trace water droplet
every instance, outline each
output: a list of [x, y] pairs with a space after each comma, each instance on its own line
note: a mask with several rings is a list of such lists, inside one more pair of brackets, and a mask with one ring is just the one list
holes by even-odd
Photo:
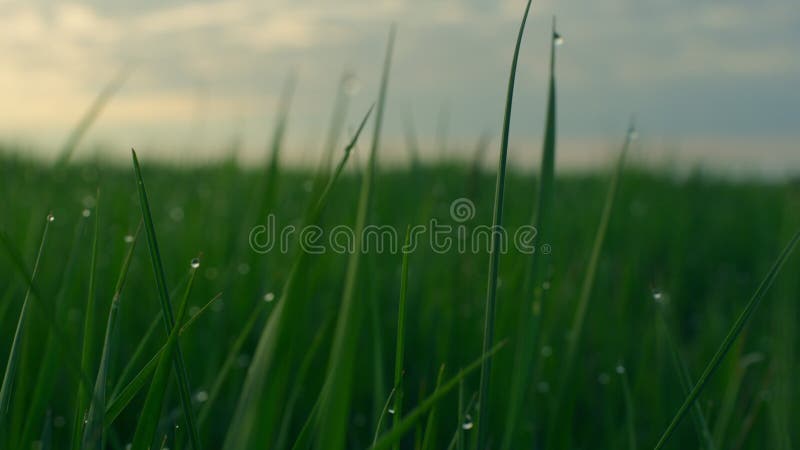
[[178, 430], [180, 427], [180, 425], [178, 424], [175, 425], [175, 430]]
[[541, 355], [544, 357], [550, 357], [552, 354], [552, 347], [546, 345], [542, 347], [541, 351]]
[[274, 293], [270, 292], [269, 292], [265, 294], [263, 298], [265, 302], [272, 302], [275, 298], [275, 297]]
[[563, 45], [564, 41], [564, 38], [558, 32], [554, 32], [553, 35], [553, 41], [556, 46], [558, 46]]
[[47, 215], [47, 221], [49, 222], [53, 222], [55, 219], [53, 214], [52, 213]]
[[196, 269], [200, 266], [200, 262], [199, 258], [193, 258], [190, 263], [191, 268]]
[[134, 236], [132, 235], [125, 235], [124, 238], [124, 242], [127, 243], [132, 243], [134, 240]]
[[395, 414], [395, 410], [392, 408], [388, 408], [387, 412], [389, 413], [387, 414], [393, 415]]
[[343, 81], [343, 89], [346, 95], [350, 96], [354, 96], [360, 91], [361, 87], [361, 83], [359, 79], [353, 74], [349, 74]]
[[462, 424], [462, 429], [465, 430], [470, 430], [473, 428], [474, 424], [472, 418], [468, 413], [467, 415], [466, 413], [464, 422]]
[[91, 213], [91, 211], [87, 208], [88, 209], [83, 209], [82, 214], [83, 217], [86, 218], [90, 217]]
[[597, 380], [599, 384], [606, 385], [610, 382], [610, 378], [608, 374], [604, 372], [603, 372], [598, 375]]
[[626, 370], [626, 369], [622, 364], [618, 364], [615, 369], [617, 373], [618, 374], [622, 375], [625, 374]]
[[663, 303], [665, 299], [664, 300], [664, 295], [662, 291], [658, 290], [653, 290], [652, 295], [654, 301], [659, 304]]
[[202, 403], [207, 401], [209, 396], [207, 392], [203, 390], [200, 391], [199, 391], [195, 394], [195, 398], [197, 402]]

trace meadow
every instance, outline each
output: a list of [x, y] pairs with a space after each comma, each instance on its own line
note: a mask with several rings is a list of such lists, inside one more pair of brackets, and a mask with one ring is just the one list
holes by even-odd
[[[697, 170], [686, 175], [626, 163], [625, 156], [636, 150], [634, 129], [620, 133], [620, 158], [601, 171], [562, 174], [555, 165], [557, 118], [553, 64], [541, 164], [535, 174], [506, 165], [516, 59], [514, 52], [498, 169], [486, 169], [480, 149], [474, 161], [425, 163], [412, 157], [409, 166], [382, 167], [378, 156], [386, 89], [390, 88], [391, 36], [382, 85], [373, 111], [350, 113], [363, 118], [360, 129], [345, 137], [341, 109], [334, 108], [334, 138], [318, 168], [290, 169], [279, 164], [286, 117], [279, 119], [263, 166], [241, 167], [234, 158], [190, 168], [164, 164], [142, 151], [126, 166], [90, 159], [71, 161], [68, 147], [55, 164], [29, 160], [10, 147], [0, 157], [0, 242], [0, 357], [5, 362], [0, 405], [0, 449], [152, 448], [193, 449], [386, 448], [423, 449], [622, 448], [789, 449], [800, 437], [792, 419], [799, 413], [795, 375], [800, 261], [791, 255], [800, 222], [800, 186], [790, 181], [729, 180]], [[402, 242], [410, 228], [434, 220], [470, 231], [483, 226], [536, 227], [535, 251], [499, 250], [497, 234], [475, 251], [439, 251], [422, 238], [413, 252], [370, 250], [361, 232], [372, 224], [391, 227]], [[350, 228], [355, 236], [352, 251], [309, 253], [293, 239], [287, 251], [255, 251], [251, 234], [270, 214], [282, 225]], [[453, 204], [460, 199], [474, 206], [467, 216], [454, 216]], [[553, 32], [553, 55], [561, 37]]]

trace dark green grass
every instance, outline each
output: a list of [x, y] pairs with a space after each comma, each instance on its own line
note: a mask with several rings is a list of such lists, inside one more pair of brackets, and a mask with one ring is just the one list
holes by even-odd
[[[573, 447], [628, 448], [632, 432], [641, 449], [657, 441], [686, 394], [667, 348], [662, 349], [651, 294], [655, 288], [669, 295], [672, 339], [683, 357], [691, 379], [696, 380], [798, 224], [795, 209], [799, 190], [791, 183], [731, 182], [699, 174], [682, 177], [655, 175], [633, 167], [621, 179], [583, 325], [583, 335], [559, 416]], [[47, 211], [54, 212], [21, 340], [16, 379], [0, 447], [10, 448], [42, 439], [71, 442], [86, 300], [89, 295], [94, 217], [83, 218], [84, 203], [102, 187], [97, 247], [92, 372], [85, 377], [94, 381], [103, 348], [105, 325], [122, 262], [131, 246], [123, 237], [134, 234], [142, 216], [131, 168], [86, 162], [59, 171], [6, 156], [0, 160], [0, 186], [5, 210], [0, 227], [18, 252], [24, 269], [30, 274]], [[181, 170], [148, 163], [143, 170], [166, 279], [176, 305], [184, 291], [189, 260], [202, 253], [188, 308], [201, 308], [220, 291], [222, 295], [180, 337], [200, 438], [206, 448], [220, 448], [226, 435], [257, 340], [273, 305], [262, 300], [268, 291], [280, 297], [295, 253], [252, 254], [245, 240], [231, 242], [228, 236], [245, 236], [253, 224], [236, 220], [250, 203], [246, 194], [258, 188], [261, 172], [214, 165]], [[437, 254], [421, 244], [409, 259], [403, 339], [402, 418], [387, 420], [377, 446], [391, 448], [390, 430], [407, 430], [400, 448], [414, 448], [414, 428], [430, 436], [429, 448], [446, 448], [452, 442], [454, 419], [459, 416], [458, 382], [436, 402], [430, 403], [440, 365], [447, 367], [442, 386], [480, 357], [487, 254]], [[782, 425], [798, 415], [797, 401], [783, 401], [780, 408], [762, 404], [765, 389], [794, 383], [770, 367], [787, 353], [772, 318], [789, 310], [800, 291], [792, 273], [780, 273], [780, 290], [770, 291], [699, 398], [717, 447], [763, 448], [765, 442], [798, 442], [798, 431]], [[546, 438], [551, 404], [568, 349], [565, 333], [572, 322], [608, 184], [608, 172], [557, 177], [558, 207], [553, 209], [551, 306], [542, 330], [539, 369], [530, 384], [537, 411], [522, 409], [512, 448], [522, 448]], [[294, 310], [293, 332], [273, 354], [287, 375], [266, 380], [266, 386], [285, 393], [283, 399], [262, 402], [263, 425], [273, 432], [254, 435], [255, 444], [271, 448], [279, 441], [291, 448], [320, 394], [330, 353], [331, 321], [340, 305], [346, 255], [325, 254], [313, 256], [293, 294], [305, 305]], [[395, 226], [401, 238], [410, 219], [419, 217], [421, 205], [430, 204], [429, 216], [449, 224], [449, 201], [464, 196], [468, 167], [423, 165], [416, 174], [400, 168], [382, 170], [373, 195], [373, 222]], [[144, 233], [135, 249], [121, 295], [107, 368], [108, 386], [114, 386], [161, 307]], [[355, 340], [360, 349], [353, 360], [351, 411], [344, 424], [348, 448], [368, 448], [375, 436], [374, 366], [367, 323]], [[383, 343], [395, 343], [402, 257], [396, 254], [375, 254], [370, 260]], [[6, 362], [28, 284], [14, 259], [0, 259], [0, 311], [1, 359]], [[303, 216], [313, 198], [302, 186], [316, 176], [312, 172], [283, 171], [276, 212], [279, 225]], [[157, 443], [166, 435], [169, 448], [189, 448], [177, 383], [171, 374], [155, 434]], [[361, 178], [345, 171], [331, 192], [322, 226], [353, 223]], [[149, 380], [105, 430], [106, 448], [120, 449], [132, 441], [149, 386]], [[529, 223], [531, 177], [511, 168], [507, 178], [505, 223], [511, 227]], [[472, 195], [477, 214], [467, 225], [490, 224], [494, 173], [478, 173]], [[510, 305], [520, 301], [515, 278], [527, 255], [505, 254], [499, 271], [501, 299]], [[160, 350], [168, 335], [158, 326], [122, 387]], [[666, 448], [700, 447], [697, 431], [688, 422], [676, 427]], [[614, 369], [623, 360], [636, 417], [630, 430], [623, 382]], [[388, 344], [381, 363], [387, 386], [392, 386], [396, 357]], [[463, 379], [462, 402], [465, 406], [478, 390], [477, 371]], [[436, 407], [435, 433], [425, 431], [429, 409], [415, 413], [420, 406]], [[509, 370], [496, 364], [494, 378], [509, 379]], [[488, 430], [493, 443], [502, 437], [502, 429]], [[462, 430], [468, 449], [475, 429]], [[504, 411], [503, 396], [497, 395], [497, 411]], [[293, 403], [288, 421], [284, 416], [289, 399]], [[442, 328], [444, 318], [452, 318], [452, 327]], [[436, 191], [441, 201], [425, 202]], [[418, 420], [402, 422], [413, 413]]]

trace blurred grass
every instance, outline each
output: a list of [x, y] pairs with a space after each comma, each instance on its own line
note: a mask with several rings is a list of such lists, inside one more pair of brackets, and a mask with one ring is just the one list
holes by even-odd
[[[623, 387], [614, 372], [618, 361], [625, 361], [632, 399], [636, 405], [636, 442], [655, 442], [685, 393], [667, 351], [658, 351], [659, 333], [651, 299], [654, 288], [669, 296], [674, 344], [680, 348], [690, 375], [704, 367], [798, 222], [795, 208], [798, 188], [790, 182], [729, 181], [697, 173], [684, 177], [649, 172], [632, 166], [620, 182], [583, 327], [583, 340], [571, 376], [569, 403], [562, 408], [563, 428], [575, 446], [625, 447], [629, 441]], [[22, 342], [17, 378], [31, 381], [16, 385], [7, 420], [31, 431], [25, 439], [38, 441], [46, 426], [54, 442], [70, 441], [77, 379], [76, 372], [90, 269], [93, 219], [81, 215], [101, 185], [104, 197], [99, 217], [96, 298], [110, 298], [123, 260], [141, 217], [132, 170], [88, 161], [58, 171], [8, 155], [0, 160], [0, 185], [6, 208], [0, 226], [18, 249], [26, 266], [32, 267], [44, 217], [51, 209], [54, 215], [36, 283], [37, 291], [58, 319], [57, 348], [67, 345], [73, 351], [48, 351], [51, 324], [45, 311], [32, 307]], [[218, 291], [224, 295], [193, 323], [194, 332], [181, 337], [181, 345], [192, 380], [194, 408], [206, 417], [199, 431], [208, 448], [221, 446], [259, 333], [244, 333], [251, 322], [257, 331], [264, 325], [264, 294], [279, 291], [289, 275], [288, 254], [252, 254], [246, 240], [233, 241], [242, 259], [230, 261], [229, 235], [244, 235], [254, 224], [235, 219], [250, 206], [244, 194], [259, 185], [259, 171], [212, 165], [183, 170], [151, 164], [145, 169], [154, 219], [169, 286], [181, 287], [188, 260], [203, 253], [189, 306], [200, 309]], [[420, 244], [409, 265], [405, 315], [403, 411], [413, 411], [434, 388], [439, 365], [458, 369], [475, 360], [482, 338], [486, 254], [437, 253]], [[712, 380], [700, 398], [718, 449], [741, 442], [742, 448], [763, 448], [763, 442], [798, 442], [798, 431], [780, 424], [797, 415], [796, 389], [788, 399], [765, 397], [765, 388], [794, 385], [785, 368], [770, 375], [770, 366], [791, 352], [781, 337], [796, 327], [798, 280], [784, 272]], [[562, 174], [555, 181], [560, 207], [553, 209], [551, 307], [540, 347], [541, 367], [529, 385], [542, 411], [522, 411], [519, 434], [511, 447], [525, 446], [541, 433], [567, 349], [566, 331], [572, 321], [608, 182], [608, 173]], [[317, 399], [331, 347], [325, 341], [308, 361], [307, 350], [315, 348], [318, 329], [338, 310], [346, 255], [315, 255], [294, 292], [305, 299], [293, 323], [305, 323], [273, 356], [289, 373], [275, 389], [284, 389], [294, 402], [285, 442], [291, 446]], [[440, 199], [430, 203], [430, 217], [449, 223], [449, 202], [464, 195], [466, 167], [422, 165], [415, 174], [404, 168], [383, 169], [374, 194], [373, 221], [403, 230], [435, 191]], [[117, 386], [121, 372], [160, 309], [145, 245], [136, 247], [119, 305], [115, 343], [108, 362], [109, 386]], [[345, 423], [348, 447], [368, 447], [374, 436], [373, 361], [369, 350], [355, 354], [352, 385], [352, 407]], [[375, 254], [372, 268], [383, 342], [395, 342], [401, 260], [395, 254]], [[12, 259], [0, 258], [0, 294], [6, 303], [0, 311], [3, 362], [7, 360], [27, 285]], [[295, 222], [315, 199], [303, 186], [315, 174], [297, 170], [283, 170], [282, 193], [275, 207], [279, 226]], [[331, 193], [323, 227], [352, 223], [361, 176], [344, 171]], [[107, 429], [108, 448], [121, 448], [131, 440], [143, 399], [143, 390]], [[494, 174], [478, 172], [472, 197], [477, 215], [467, 225], [490, 224]], [[516, 268], [524, 266], [527, 255], [503, 254], [499, 289], [509, 308], [519, 301]], [[454, 390], [440, 399], [435, 448], [446, 448], [453, 435], [453, 418], [458, 412], [458, 395]], [[166, 414], [181, 404], [174, 385], [168, 391], [159, 427], [172, 445], [179, 417]], [[509, 196], [504, 220], [510, 228], [529, 223], [529, 199]], [[696, 431], [689, 424], [677, 427], [669, 448], [700, 446]], [[507, 192], [527, 192], [536, 180], [511, 168], [507, 180]], [[166, 334], [157, 328], [133, 374], [160, 349]], [[285, 402], [263, 403], [274, 412], [276, 431], [283, 420]], [[39, 371], [47, 369], [52, 389], [39, 395]], [[478, 390], [475, 373], [464, 379], [466, 400]], [[383, 370], [390, 378], [395, 364], [393, 352], [384, 352]], [[96, 319], [108, 317], [109, 302], [96, 302]], [[453, 320], [445, 341], [441, 324], [444, 316]], [[100, 353], [102, 326], [96, 326], [96, 354]], [[202, 408], [214, 388], [216, 401], [207, 411]], [[1, 446], [22, 439], [5, 433]], [[773, 407], [757, 409], [757, 404], [781, 400]], [[776, 329], [773, 316], [789, 315]], [[355, 341], [369, 348], [366, 332]], [[414, 448], [410, 435], [401, 448]], [[225, 366], [228, 376], [220, 382], [218, 375]], [[303, 371], [303, 386], [294, 385]], [[502, 430], [489, 430], [496, 440]], [[469, 441], [475, 430], [463, 431]]]

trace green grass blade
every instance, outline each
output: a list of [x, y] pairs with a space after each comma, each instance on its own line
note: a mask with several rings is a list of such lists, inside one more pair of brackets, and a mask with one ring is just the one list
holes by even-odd
[[[94, 232], [92, 242], [89, 272], [88, 292], [84, 316], [83, 339], [81, 357], [81, 368], [84, 373], [92, 373], [95, 320], [96, 276], [98, 248], [99, 222], [99, 208], [96, 206], [94, 214]], [[79, 383], [76, 397], [72, 439], [72, 449], [77, 450], [81, 448], [81, 442], [85, 424], [88, 419], [87, 406], [89, 402], [90, 391], [94, 388]], [[99, 194], [97, 197], [99, 202]]]
[[555, 410], [552, 415], [551, 428], [547, 439], [554, 439], [558, 434], [556, 427], [562, 422], [560, 415], [564, 398], [563, 397], [569, 383], [582, 336], [585, 319], [594, 284], [595, 277], [615, 200], [627, 153], [636, 132], [632, 121], [627, 133], [608, 186], [600, 220], [596, 230], [588, 264], [583, 279], [577, 305], [569, 331], [569, 338], [567, 342], [567, 348], [554, 405]]
[[373, 439], [372, 443], [373, 447], [377, 441], [381, 431], [382, 427], [383, 420], [389, 411], [392, 402], [396, 393], [396, 388], [392, 388], [392, 389], [389, 393], [384, 405], [379, 414], [377, 422]]
[[[125, 385], [120, 389], [119, 393], [112, 396], [112, 399], [108, 407], [105, 411], [105, 423], [107, 428], [128, 405], [144, 386], [154, 371], [161, 356], [167, 349], [166, 343], [159, 348], [159, 349], [134, 377]], [[192, 326], [197, 317], [203, 310], [196, 313], [182, 325], [178, 331], [180, 337]], [[217, 294], [212, 300], [219, 298], [220, 294]], [[256, 318], [259, 315], [255, 314]], [[202, 421], [197, 422], [202, 424]]]
[[148, 450], [153, 442], [160, 417], [167, 386], [173, 355], [177, 348], [177, 343], [186, 309], [186, 305], [192, 288], [196, 267], [191, 267], [191, 275], [184, 294], [178, 308], [176, 323], [172, 328], [165, 345], [166, 349], [160, 353], [158, 361], [145, 402], [141, 411], [132, 443], [132, 450]]
[[318, 330], [304, 356], [293, 382], [292, 389], [283, 412], [282, 420], [275, 446], [276, 449], [284, 449], [287, 441], [293, 412], [303, 390], [314, 359], [319, 351], [332, 321], [328, 318], [323, 325]]
[[[395, 391], [394, 402], [393, 427], [399, 420], [402, 415], [403, 389], [404, 345], [405, 343], [405, 315], [408, 286], [408, 265], [409, 251], [403, 251], [401, 270], [400, 297], [398, 307], [396, 345], [394, 375], [394, 389]], [[404, 249], [410, 249], [410, 227], [407, 226], [404, 242]], [[399, 443], [394, 448], [399, 449]]]
[[[39, 246], [31, 275], [31, 283], [29, 283], [18, 319], [8, 358], [0, 391], [0, 429], [4, 428], [8, 411], [12, 396], [14, 383], [17, 372], [20, 355], [21, 345], [27, 314], [29, 299], [31, 295], [32, 288], [32, 284], [38, 274], [39, 265], [43, 253], [50, 222], [48, 214], [42, 233]], [[0, 236], [5, 244], [10, 244], [6, 236], [3, 232]], [[11, 251], [11, 248], [7, 246], [7, 250]]]
[[[680, 383], [685, 395], [689, 394], [691, 387], [691, 379], [690, 374], [685, 362], [679, 352], [677, 344], [673, 338], [666, 321], [663, 310], [660, 306], [658, 309], [658, 321], [660, 330], [666, 341], [670, 353], [674, 368], [679, 378]], [[710, 450], [715, 450], [712, 436], [706, 420], [699, 403], [695, 402], [692, 408], [692, 416], [700, 442], [705, 449]]]
[[[540, 252], [536, 252], [528, 259], [528, 266], [523, 284], [524, 298], [532, 298], [534, 303], [523, 302], [520, 313], [514, 362], [514, 368], [512, 373], [502, 449], [507, 450], [511, 447], [528, 389], [539, 339], [544, 293], [541, 287], [550, 267], [549, 257], [545, 256]], [[550, 47], [550, 61], [546, 117], [540, 170], [537, 202], [534, 209], [532, 221], [537, 233], [536, 238], [538, 242], [546, 242], [552, 236], [550, 228], [554, 198], [556, 137], [556, 93], [555, 58], [558, 35], [556, 31], [554, 17], [552, 28]]]
[[[267, 375], [274, 361], [277, 343], [283, 323], [287, 302], [292, 294], [296, 277], [308, 254], [299, 249], [288, 278], [260, 336], [244, 381], [237, 405], [234, 411], [230, 426], [227, 432], [223, 449], [228, 450], [236, 450], [247, 447], [257, 420], [257, 413], [263, 393]], [[306, 224], [316, 224], [319, 220], [333, 186], [339, 178], [372, 111], [370, 107], [353, 137], [345, 148], [344, 153], [315, 206], [306, 219]]]
[[704, 371], [678, 410], [670, 423], [654, 447], [657, 450], [663, 448], [675, 430], [677, 426], [688, 412], [691, 406], [696, 400], [723, 359], [747, 323], [769, 288], [772, 284], [800, 238], [800, 232], [797, 232], [783, 250], [733, 325], [717, 351], [709, 362]]
[[404, 417], [390, 430], [384, 434], [372, 448], [374, 450], [380, 450], [389, 449], [403, 437], [427, 411], [460, 383], [462, 379], [480, 367], [486, 359], [492, 357], [505, 345], [505, 341], [501, 341], [493, 347], [490, 351], [483, 354], [479, 358], [460, 370], [456, 375], [440, 385], [441, 386]]
[[104, 418], [106, 407], [106, 390], [111, 354], [112, 341], [118, 314], [121, 293], [126, 281], [128, 272], [141, 228], [140, 222], [122, 264], [114, 290], [108, 315], [102, 352], [99, 366], [84, 431], [82, 443], [82, 449], [102, 449], [104, 445]]
[[637, 450], [637, 444], [635, 424], [635, 419], [636, 415], [631, 391], [628, 379], [627, 371], [622, 365], [618, 365], [617, 371], [620, 376], [622, 384], [626, 416], [626, 428], [628, 440], [628, 446], [630, 450]]
[[344, 449], [346, 433], [346, 422], [350, 408], [350, 393], [352, 385], [352, 373], [356, 349], [355, 345], [357, 334], [352, 331], [358, 329], [363, 308], [355, 302], [355, 292], [358, 278], [363, 234], [371, 201], [373, 182], [375, 174], [382, 122], [385, 105], [396, 27], [392, 26], [389, 35], [377, 107], [375, 125], [368, 165], [363, 176], [354, 233], [354, 251], [349, 255], [344, 289], [341, 302], [327, 371], [322, 391], [317, 426], [317, 446], [333, 450]]
[[[508, 150], [510, 123], [517, 63], [524, 30], [531, 4], [529, 0], [526, 6], [519, 29], [511, 65], [506, 98], [501, 145], [494, 201], [493, 220], [493, 231], [502, 226], [502, 218], [505, 184], [506, 165]], [[492, 346], [494, 340], [494, 336], [497, 282], [499, 270], [499, 234], [492, 231], [492, 244], [490, 253], [485, 313], [485, 320], [482, 353], [486, 354]], [[491, 358], [486, 358], [481, 365], [477, 425], [478, 447], [484, 448], [488, 438], [489, 418], [489, 387], [491, 371]]]
[[[137, 156], [132, 148], [132, 158], [136, 176], [141, 208], [151, 260], [161, 305], [164, 324], [168, 334], [176, 326], [169, 298], [169, 291], [167, 287], [165, 273], [163, 267], [148, 199]], [[193, 450], [201, 450], [199, 435], [192, 409], [191, 394], [187, 373], [180, 345], [175, 343], [174, 362], [181, 402]]]
[[[436, 419], [437, 421], [436, 412], [437, 412], [436, 405], [432, 406], [427, 419], [421, 450], [430, 450], [434, 444], [432, 443], [436, 441]], [[434, 390], [434, 395], [441, 386], [442, 379], [444, 375], [445, 366], [441, 364]]]

